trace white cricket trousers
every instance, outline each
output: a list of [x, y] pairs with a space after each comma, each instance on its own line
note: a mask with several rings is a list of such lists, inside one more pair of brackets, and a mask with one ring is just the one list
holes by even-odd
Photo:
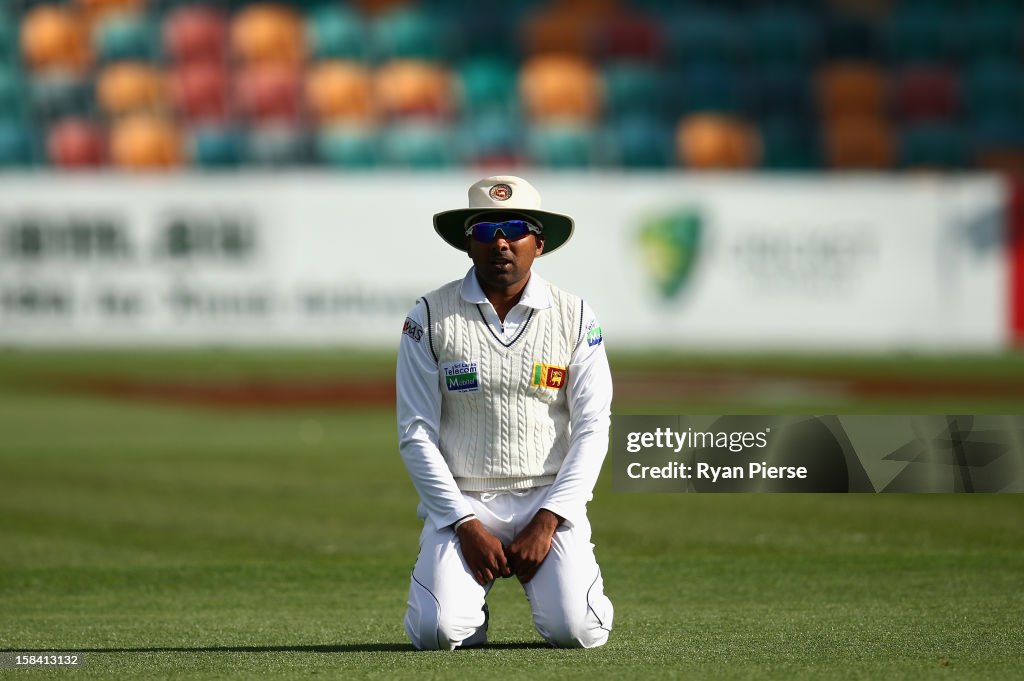
[[[427, 518], [420, 539], [420, 551], [412, 574], [404, 628], [413, 645], [420, 650], [445, 650], [484, 644], [487, 639], [488, 612], [485, 600], [492, 585], [482, 586], [475, 581], [464, 560], [457, 535], [449, 526], [438, 531]], [[556, 530], [549, 553], [531, 581], [523, 585], [537, 631], [552, 647], [587, 648], [601, 646], [607, 641], [613, 620], [613, 605], [604, 594], [602, 577], [594, 555], [589, 521], [570, 527], [565, 523]], [[515, 493], [464, 493], [478, 519], [507, 546], [529, 522], [545, 500], [548, 486]]]

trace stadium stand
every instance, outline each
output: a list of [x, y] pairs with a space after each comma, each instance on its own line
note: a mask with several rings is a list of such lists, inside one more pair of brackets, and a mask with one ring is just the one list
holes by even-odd
[[[6, 0], [0, 12], [0, 167], [113, 167], [154, 170], [185, 165], [206, 168], [321, 166], [332, 168], [534, 165], [549, 167], [695, 168], [788, 170], [1016, 168], [1024, 156], [1024, 4], [1010, 0], [682, 0], [524, 0], [520, 2], [441, 0]], [[143, 151], [124, 149], [135, 140]]]

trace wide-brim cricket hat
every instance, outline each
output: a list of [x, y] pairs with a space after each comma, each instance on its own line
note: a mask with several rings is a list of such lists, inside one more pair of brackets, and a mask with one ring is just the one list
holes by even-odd
[[514, 176], [491, 176], [474, 183], [468, 190], [468, 208], [451, 210], [438, 213], [433, 216], [434, 230], [449, 244], [460, 251], [467, 251], [466, 230], [475, 216], [485, 213], [506, 212], [525, 216], [538, 223], [542, 230], [544, 241], [544, 255], [555, 251], [569, 240], [574, 230], [574, 220], [568, 216], [539, 209], [542, 201], [539, 193], [527, 180]]

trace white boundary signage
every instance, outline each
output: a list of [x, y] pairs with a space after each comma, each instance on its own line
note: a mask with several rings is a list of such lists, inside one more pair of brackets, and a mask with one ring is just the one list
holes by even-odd
[[[544, 208], [576, 217], [577, 231], [568, 246], [535, 264], [546, 279], [584, 296], [596, 310], [611, 347], [758, 350], [998, 350], [1009, 345], [1005, 210], [1009, 189], [996, 177], [790, 176], [659, 174], [540, 174], [523, 172], [544, 196]], [[395, 347], [406, 312], [420, 294], [465, 273], [470, 261], [436, 237], [429, 221], [433, 212], [465, 206], [467, 187], [479, 177], [463, 174], [381, 174], [116, 176], [14, 175], [0, 179], [0, 345], [343, 345]]]

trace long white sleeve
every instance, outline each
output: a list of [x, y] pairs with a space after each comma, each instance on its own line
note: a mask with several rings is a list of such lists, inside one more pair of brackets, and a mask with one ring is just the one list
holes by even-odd
[[437, 366], [432, 354], [426, 329], [426, 314], [422, 303], [418, 303], [409, 314], [399, 347], [396, 371], [396, 407], [400, 453], [429, 519], [439, 529], [445, 527], [472, 513], [472, 509], [461, 493], [438, 447], [441, 409], [441, 395]]
[[571, 428], [569, 450], [555, 481], [549, 491], [543, 507], [564, 518], [567, 522], [574, 524], [585, 517], [587, 503], [592, 497], [594, 488], [607, 453], [612, 395], [612, 381], [600, 326], [592, 310], [584, 303], [584, 334], [573, 353], [566, 386]]

